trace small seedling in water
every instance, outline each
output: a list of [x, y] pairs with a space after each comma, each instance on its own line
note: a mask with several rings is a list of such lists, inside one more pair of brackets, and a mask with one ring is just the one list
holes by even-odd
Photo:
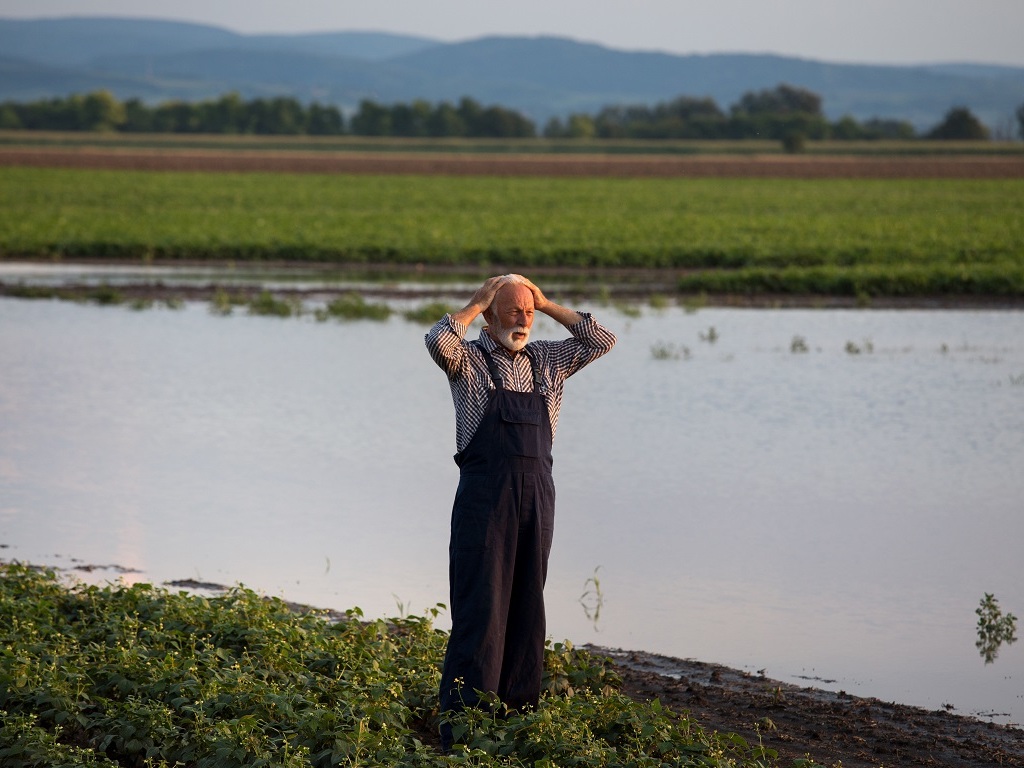
[[649, 304], [652, 309], [659, 310], [665, 310], [669, 305], [669, 299], [665, 296], [661, 294], [652, 294], [649, 299]]
[[651, 346], [652, 356], [657, 360], [663, 360], [688, 359], [691, 355], [689, 348], [684, 345], [678, 346], [672, 343], [660, 341]]
[[809, 349], [805, 339], [801, 336], [794, 336], [791, 342], [790, 348], [792, 353], [807, 353]]
[[849, 354], [859, 354], [864, 353], [869, 354], [873, 352], [873, 344], [870, 339], [866, 339], [863, 343], [863, 345], [858, 345], [852, 341], [846, 342], [845, 351]]
[[711, 326], [706, 332], [699, 332], [699, 338], [703, 341], [713, 344], [719, 339], [719, 335], [715, 327]]
[[975, 644], [986, 664], [992, 663], [997, 657], [1000, 648], [1003, 644], [1010, 645], [1016, 641], [1016, 618], [1011, 612], [1004, 615], [998, 604], [998, 600], [990, 593], [986, 593], [975, 612], [978, 617], [977, 628], [978, 639]]

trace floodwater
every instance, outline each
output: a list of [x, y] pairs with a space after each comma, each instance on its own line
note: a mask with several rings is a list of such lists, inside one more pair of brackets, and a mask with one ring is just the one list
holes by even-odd
[[[616, 350], [570, 380], [554, 450], [559, 509], [547, 593], [550, 637], [723, 663], [782, 680], [1020, 724], [1024, 719], [1024, 643], [1004, 646], [990, 665], [978, 654], [975, 610], [987, 592], [1008, 612], [1024, 616], [1024, 313], [1011, 311], [644, 310], [639, 318], [609, 307], [587, 307], [619, 335]], [[233, 584], [323, 607], [360, 608], [370, 617], [423, 612], [447, 599], [447, 532], [456, 473], [452, 408], [447, 384], [422, 347], [426, 327], [404, 320], [343, 322], [212, 315], [203, 304], [144, 311], [61, 302], [0, 299], [0, 541], [2, 557], [61, 566], [123, 566], [95, 570], [85, 578], [155, 582], [186, 578]], [[542, 317], [535, 335], [558, 338], [563, 331]]]

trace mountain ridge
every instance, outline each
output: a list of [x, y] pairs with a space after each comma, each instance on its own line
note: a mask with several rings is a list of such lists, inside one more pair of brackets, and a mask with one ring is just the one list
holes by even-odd
[[594, 114], [607, 105], [655, 104], [683, 96], [713, 99], [726, 110], [745, 93], [772, 88], [783, 82], [821, 95], [825, 113], [832, 120], [848, 115], [860, 120], [875, 118], [906, 120], [922, 130], [939, 122], [951, 107], [965, 106], [996, 131], [1014, 124], [1014, 111], [1024, 99], [1024, 68], [957, 62], [917, 65], [839, 64], [776, 54], [730, 53], [675, 54], [653, 51], [627, 51], [559, 36], [488, 36], [450, 43], [412, 35], [351, 31], [320, 33], [242, 35], [223, 28], [187, 22], [107, 17], [64, 17], [56, 19], [0, 20], [0, 101], [28, 101], [105, 88], [121, 99], [137, 97], [149, 102], [210, 99], [232, 91], [246, 98], [285, 96], [331, 104], [353, 112], [363, 98], [385, 104], [423, 99], [433, 103], [469, 97], [522, 112], [539, 124], [575, 112]]

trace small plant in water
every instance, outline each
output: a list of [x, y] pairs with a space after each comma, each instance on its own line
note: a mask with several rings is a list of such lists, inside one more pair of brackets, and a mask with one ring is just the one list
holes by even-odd
[[661, 310], [667, 309], [670, 303], [669, 298], [661, 294], [652, 294], [648, 300], [649, 305], [652, 309]]
[[235, 306], [239, 306], [245, 304], [246, 300], [240, 296], [231, 294], [223, 289], [218, 289], [211, 299], [209, 308], [211, 313], [222, 316], [226, 316], [231, 314]]
[[712, 326], [706, 331], [699, 332], [699, 338], [703, 341], [713, 344], [719, 339], [719, 335], [715, 327]]
[[874, 351], [873, 343], [870, 339], [866, 339], [860, 346], [851, 340], [846, 343], [845, 350], [848, 354], [855, 355], [863, 353], [870, 354]]
[[688, 359], [691, 355], [689, 348], [684, 345], [678, 345], [668, 342], [664, 342], [658, 341], [651, 348], [652, 356], [657, 360], [665, 360]]
[[802, 353], [807, 353], [809, 350], [806, 340], [801, 336], [797, 335], [792, 338], [790, 348], [791, 352], [795, 354]]
[[446, 314], [453, 311], [449, 305], [443, 302], [432, 302], [414, 309], [408, 310], [403, 313], [403, 317], [409, 321], [423, 324], [432, 325], [442, 318]]
[[249, 301], [248, 306], [249, 313], [255, 315], [283, 317], [288, 317], [301, 314], [301, 305], [296, 302], [277, 298], [268, 291], [264, 291]]
[[315, 315], [317, 320], [324, 321], [332, 317], [346, 320], [367, 319], [381, 321], [387, 320], [392, 313], [391, 308], [385, 304], [377, 303], [368, 303], [359, 293], [350, 292], [329, 302], [324, 308], [316, 311]]
[[624, 316], [633, 318], [640, 317], [642, 313], [641, 309], [638, 305], [621, 302], [615, 304], [617, 310]]
[[978, 639], [975, 644], [986, 664], [992, 663], [997, 657], [1001, 645], [1010, 645], [1016, 641], [1016, 617], [1011, 613], [1004, 614], [993, 594], [986, 593], [975, 612], [978, 617], [977, 628]]
[[689, 314], [695, 313], [700, 309], [705, 308], [708, 304], [708, 297], [706, 293], [702, 292], [695, 296], [691, 296], [686, 298], [683, 303], [684, 311]]

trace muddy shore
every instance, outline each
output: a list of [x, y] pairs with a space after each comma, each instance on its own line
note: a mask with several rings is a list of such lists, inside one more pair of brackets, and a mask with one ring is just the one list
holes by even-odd
[[989, 766], [1024, 766], [1024, 730], [942, 710], [937, 711], [784, 683], [719, 665], [640, 652], [584, 646], [593, 652], [611, 656], [624, 680], [623, 692], [638, 701], [657, 699], [676, 712], [688, 711], [706, 728], [724, 732], [734, 732], [777, 751], [782, 765], [809, 755], [820, 765], [854, 768], [905, 766], [950, 766], [966, 768], [985, 768]]

